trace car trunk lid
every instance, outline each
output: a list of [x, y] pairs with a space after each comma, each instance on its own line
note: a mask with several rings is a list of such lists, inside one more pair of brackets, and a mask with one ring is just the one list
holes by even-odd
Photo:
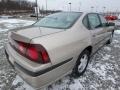
[[35, 38], [44, 36], [56, 33], [63, 31], [65, 30], [61, 29], [56, 29], [50, 28], [36, 27], [29, 27], [31, 28], [26, 28], [14, 31], [12, 31], [9, 35], [10, 38], [17, 41], [21, 41], [26, 43], [30, 43], [31, 40]]

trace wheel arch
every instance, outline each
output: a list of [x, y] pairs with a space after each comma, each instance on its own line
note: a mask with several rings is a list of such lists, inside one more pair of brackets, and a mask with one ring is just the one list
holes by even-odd
[[91, 46], [86, 47], [83, 51], [86, 50], [88, 50], [90, 53], [91, 55], [93, 47]]
[[[90, 56], [92, 52], [92, 46], [88, 46], [84, 49], [83, 50], [79, 56], [75, 64], [72, 72], [72, 76], [75, 77], [80, 77], [78, 76], [83, 75], [87, 67], [86, 65], [86, 67], [81, 74], [78, 74], [76, 71], [76, 67], [77, 69], [76, 65], [77, 66], [79, 62], [79, 58], [81, 54], [87, 50], [90, 52]], [[88, 61], [89, 63], [89, 60]], [[87, 64], [88, 66], [88, 63]]]

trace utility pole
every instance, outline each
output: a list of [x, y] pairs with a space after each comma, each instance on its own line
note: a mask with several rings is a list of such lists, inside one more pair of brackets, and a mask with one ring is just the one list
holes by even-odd
[[71, 3], [72, 5], [71, 1], [69, 4], [70, 6], [70, 13], [71, 11]]
[[106, 7], [104, 5], [103, 10], [104, 15], [105, 13], [105, 11]]
[[46, 16], [47, 14], [47, 6], [48, 8], [47, 4], [47, 0], [46, 1]]
[[37, 19], [38, 21], [38, 1], [36, 0], [36, 9]]

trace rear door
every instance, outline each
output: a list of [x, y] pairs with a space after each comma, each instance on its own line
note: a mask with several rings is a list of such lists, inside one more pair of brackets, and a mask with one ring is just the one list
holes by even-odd
[[88, 19], [90, 31], [91, 33], [92, 43], [94, 47], [93, 52], [97, 50], [97, 49], [103, 45], [103, 41], [105, 37], [105, 35], [101, 22], [99, 15], [96, 13], [91, 13], [89, 14], [88, 15]]
[[105, 36], [104, 34], [105, 38], [104, 37], [105, 41], [104, 39], [105, 43], [110, 37], [111, 33], [113, 29], [113, 27], [105, 25], [107, 24], [107, 22], [103, 15], [99, 15], [103, 29]]

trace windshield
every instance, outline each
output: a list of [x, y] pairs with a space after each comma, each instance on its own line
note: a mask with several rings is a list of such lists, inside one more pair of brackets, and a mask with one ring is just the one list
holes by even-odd
[[54, 28], [65, 29], [71, 27], [81, 15], [83, 13], [71, 12], [60, 12], [62, 13], [58, 13], [50, 15], [42, 19], [36, 23], [35, 22], [35, 26], [43, 27]]

